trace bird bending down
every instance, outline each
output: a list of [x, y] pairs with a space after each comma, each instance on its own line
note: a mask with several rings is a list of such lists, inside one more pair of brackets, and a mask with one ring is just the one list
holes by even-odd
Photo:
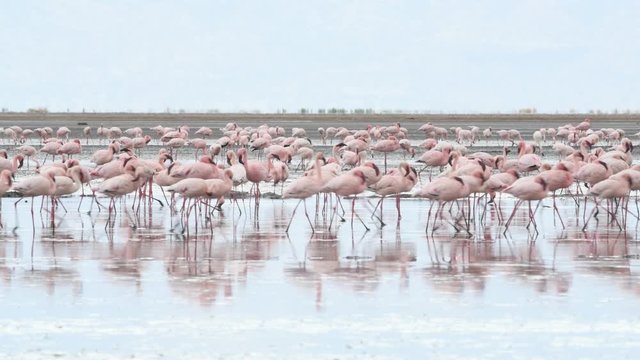
[[391, 195], [396, 195], [397, 220], [399, 225], [400, 218], [402, 218], [400, 208], [400, 193], [411, 191], [416, 184], [418, 179], [417, 171], [406, 162], [402, 162], [399, 166], [397, 170], [393, 170], [389, 173], [382, 176], [379, 181], [372, 186], [372, 189], [381, 197], [374, 209], [374, 215], [378, 205], [380, 208], [380, 215], [379, 219], [382, 227], [384, 226], [383, 217], [383, 203], [386, 196]]
[[[362, 193], [367, 188], [366, 179], [364, 173], [360, 170], [352, 170], [352, 171], [342, 174], [328, 181], [322, 190], [322, 192], [333, 193], [337, 196], [338, 202], [341, 207], [340, 197], [353, 196], [352, 207], [351, 225], [353, 229], [354, 216], [358, 218], [367, 231], [369, 230], [365, 223], [355, 211], [355, 203], [358, 194]], [[337, 211], [337, 205], [334, 211], [334, 215]], [[333, 219], [329, 220], [331, 224]]]
[[[548, 193], [548, 185], [544, 179], [538, 175], [539, 176], [531, 176], [518, 179], [511, 185], [503, 190], [503, 192], [510, 194], [519, 199], [514, 207], [513, 211], [506, 224], [505, 225], [505, 234], [517, 210], [523, 201], [528, 201], [529, 211], [529, 221], [526, 227], [528, 229], [531, 224], [533, 224], [536, 234], [538, 234], [537, 225], [535, 219], [535, 214], [540, 204], [540, 201], [547, 197]], [[538, 204], [533, 212], [531, 208], [531, 200], [538, 200]]]

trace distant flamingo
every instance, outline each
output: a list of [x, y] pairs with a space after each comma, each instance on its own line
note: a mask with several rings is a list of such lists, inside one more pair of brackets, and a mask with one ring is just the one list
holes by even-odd
[[395, 152], [401, 148], [399, 141], [396, 136], [390, 136], [385, 140], [379, 141], [372, 146], [371, 150], [385, 153], [384, 154], [384, 172], [387, 173], [387, 154], [391, 152]]
[[92, 130], [90, 126], [88, 126], [83, 129], [83, 133], [85, 137], [86, 141], [86, 145], [88, 145], [89, 141], [90, 136], [91, 138]]

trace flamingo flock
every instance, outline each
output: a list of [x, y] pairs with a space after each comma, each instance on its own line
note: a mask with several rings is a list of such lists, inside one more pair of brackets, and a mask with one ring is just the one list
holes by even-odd
[[[352, 229], [355, 218], [368, 231], [372, 225], [385, 226], [383, 207], [385, 197], [395, 197], [397, 225], [402, 220], [401, 205], [404, 196], [426, 199], [425, 231], [429, 234], [444, 226], [471, 234], [475, 226], [485, 226], [489, 220], [485, 215], [489, 207], [496, 210], [498, 222], [508, 231], [522, 203], [528, 205], [527, 227], [538, 233], [536, 215], [542, 201], [551, 195], [553, 210], [565, 227], [556, 202], [556, 196], [570, 197], [578, 210], [582, 209], [583, 230], [603, 210], [607, 215], [607, 221], [624, 229], [628, 216], [640, 217], [637, 204], [635, 212], [629, 206], [630, 192], [640, 189], [640, 165], [633, 165], [633, 144], [622, 129], [592, 129], [591, 118], [578, 123], [535, 130], [529, 141], [516, 129], [482, 129], [477, 126], [445, 128], [429, 123], [410, 130], [397, 123], [390, 125], [369, 125], [366, 129], [318, 128], [319, 143], [313, 143], [305, 129], [264, 125], [253, 127], [230, 123], [219, 129], [202, 127], [193, 132], [189, 126], [120, 129], [103, 127], [82, 129], [83, 143], [68, 127], [27, 129], [11, 126], [0, 130], [5, 136], [7, 149], [0, 149], [0, 194], [15, 192], [21, 199], [41, 197], [54, 227], [56, 210], [63, 197], [85, 192], [93, 194], [90, 211], [105, 209], [109, 215], [106, 227], [112, 226], [117, 213], [117, 201], [133, 197], [132, 209], [138, 212], [141, 206], [169, 206], [179, 217], [184, 230], [200, 218], [210, 225], [215, 212], [222, 211], [227, 197], [234, 199], [228, 207], [240, 209], [237, 198], [248, 198], [258, 208], [267, 182], [273, 184], [272, 193], [282, 198], [298, 200], [286, 229], [287, 233], [301, 203], [311, 231], [316, 232], [318, 211], [329, 218], [329, 230], [350, 213]], [[517, 200], [508, 219], [503, 212], [505, 197]], [[309, 215], [307, 199], [316, 198], [316, 223]], [[379, 196], [376, 206], [357, 198]], [[164, 198], [154, 197], [154, 188], [162, 193]], [[346, 197], [352, 206], [346, 209], [342, 204]], [[388, 156], [395, 153], [395, 162], [388, 164]], [[107, 207], [99, 199], [104, 197], [109, 199]], [[590, 200], [593, 205], [587, 217], [587, 206]], [[487, 151], [471, 151], [475, 146]], [[409, 139], [423, 137], [418, 143]], [[143, 156], [156, 151], [153, 157]]]

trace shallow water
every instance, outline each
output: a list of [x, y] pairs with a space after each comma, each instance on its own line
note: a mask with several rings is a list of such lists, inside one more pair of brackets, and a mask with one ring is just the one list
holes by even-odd
[[[524, 209], [507, 232], [493, 220], [495, 209], [487, 210], [487, 227], [471, 226], [471, 237], [442, 220], [432, 236], [424, 233], [429, 201], [402, 199], [402, 221], [396, 225], [396, 211], [390, 199], [384, 207], [385, 228], [368, 214], [377, 199], [358, 199], [356, 210], [372, 230], [368, 231], [356, 220], [351, 228], [350, 218], [329, 230], [320, 209], [316, 223], [314, 200], [307, 205], [316, 229], [314, 235], [300, 207], [287, 237], [285, 230], [296, 201], [262, 199], [257, 217], [252, 201], [239, 202], [244, 214], [227, 205], [223, 214], [216, 213], [208, 224], [203, 218], [196, 236], [193, 222], [189, 239], [182, 236], [178, 217], [165, 208], [142, 209], [139, 217], [126, 205], [120, 205], [113, 230], [105, 230], [107, 214], [94, 206], [90, 215], [88, 199], [77, 212], [78, 196], [62, 200], [70, 213], [57, 220], [55, 231], [35, 216], [35, 233], [32, 228], [28, 203], [17, 206], [18, 220], [11, 199], [3, 199], [3, 239], [0, 243], [0, 297], [4, 315], [0, 321], [0, 356], [16, 358], [68, 357], [203, 358], [411, 358], [429, 356], [441, 358], [624, 358], [638, 350], [640, 282], [638, 276], [640, 254], [635, 229], [637, 223], [629, 221], [627, 233], [606, 225], [603, 215], [583, 233], [571, 198], [560, 198], [560, 211], [569, 228], [563, 231], [551, 207], [542, 207], [537, 214], [539, 237], [527, 230]], [[509, 214], [513, 201], [503, 198], [504, 212]]]
[[[500, 209], [480, 201], [477, 206], [455, 205], [436, 221], [428, 215], [432, 202], [404, 197], [401, 202], [402, 220], [398, 222], [393, 198], [386, 200], [383, 210], [385, 226], [370, 214], [378, 199], [367, 195], [356, 200], [356, 210], [369, 230], [356, 219], [351, 225], [350, 199], [344, 199], [345, 221], [329, 222], [335, 199], [325, 205], [309, 198], [306, 206], [316, 232], [312, 232], [301, 205], [298, 209], [288, 234], [285, 230], [297, 201], [263, 198], [257, 211], [252, 200], [239, 200], [239, 210], [228, 198], [223, 213], [208, 214], [206, 207], [184, 227], [156, 188], [154, 193], [165, 205], [142, 206], [139, 213], [131, 209], [132, 197], [118, 205], [111, 227], [106, 226], [109, 214], [91, 203], [92, 198], [77, 195], [61, 200], [68, 212], [58, 207], [52, 227], [47, 204], [41, 210], [38, 198], [32, 219], [30, 200], [14, 205], [16, 199], [2, 198], [0, 241], [0, 358], [236, 358], [240, 359], [357, 358], [444, 358], [633, 358], [639, 348], [640, 317], [637, 313], [640, 293], [638, 225], [635, 198], [631, 199], [628, 217], [623, 230], [603, 212], [585, 228], [584, 221], [594, 204], [577, 211], [573, 198], [563, 195], [557, 200], [562, 221], [553, 211], [551, 199], [545, 200], [536, 214], [538, 235], [528, 221], [526, 205], [520, 209], [507, 232], [498, 219], [509, 217], [515, 201], [503, 195]], [[94, 138], [83, 152], [87, 155], [101, 146]], [[497, 151], [501, 144], [493, 141], [477, 149]], [[158, 145], [144, 149], [143, 156], [149, 158], [158, 152]], [[389, 157], [389, 167], [396, 166], [403, 157], [399, 154]], [[193, 155], [186, 149], [181, 149], [182, 160]], [[267, 184], [262, 191], [281, 193]], [[21, 169], [17, 179], [29, 172]]]

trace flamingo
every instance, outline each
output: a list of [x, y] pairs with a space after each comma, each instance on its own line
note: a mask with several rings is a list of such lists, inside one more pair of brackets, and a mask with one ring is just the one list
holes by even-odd
[[183, 165], [173, 170], [171, 176], [182, 179], [183, 178], [195, 178], [206, 179], [219, 178], [220, 174], [220, 170], [212, 159], [210, 155], [204, 155], [200, 157], [198, 162]]
[[301, 177], [294, 180], [284, 189], [282, 197], [284, 199], [294, 198], [299, 200], [292, 213], [291, 218], [286, 229], [287, 234], [288, 232], [296, 212], [296, 211], [301, 202], [304, 203], [305, 214], [310, 225], [313, 233], [315, 232], [313, 225], [308, 215], [306, 207], [306, 199], [311, 196], [321, 192], [326, 182], [323, 179], [320, 162], [324, 159], [324, 153], [318, 152], [315, 157], [315, 164], [314, 169], [316, 170], [307, 175]]
[[55, 157], [58, 153], [59, 148], [63, 145], [62, 144], [59, 140], [55, 139], [53, 140], [55, 141], [50, 141], [45, 143], [45, 145], [38, 151], [46, 153], [45, 160], [44, 158], [43, 164], [46, 162], [48, 155], [52, 155], [54, 161]]
[[245, 168], [246, 173], [248, 181], [253, 183], [255, 187], [255, 195], [256, 205], [258, 205], [260, 197], [259, 183], [265, 181], [270, 181], [270, 177], [268, 165], [257, 161], [249, 161], [247, 158], [247, 151], [245, 148], [241, 148], [238, 152], [239, 161]]
[[[461, 177], [455, 176], [453, 177], [440, 177], [424, 185], [416, 194], [417, 196], [435, 200], [437, 200], [438, 204], [436, 211], [431, 233], [433, 234], [436, 229], [435, 224], [437, 219], [442, 217], [443, 205], [449, 202], [454, 201], [467, 196], [471, 193], [469, 187]], [[429, 220], [434, 203], [432, 203], [428, 212], [427, 222], [425, 232], [428, 233], [429, 224]]]
[[[523, 201], [528, 201], [529, 209], [529, 222], [526, 226], [527, 230], [532, 223], [536, 234], [538, 234], [537, 225], [535, 219], [535, 214], [540, 204], [540, 201], [547, 197], [548, 193], [548, 185], [542, 177], [538, 176], [531, 176], [529, 177], [520, 178], [511, 185], [503, 190], [503, 192], [508, 193], [519, 199], [514, 207], [513, 211], [505, 226], [505, 234], [517, 210]], [[538, 200], [538, 203], [534, 211], [531, 210], [531, 200]]]
[[[589, 189], [588, 195], [594, 196], [598, 199], [621, 199], [622, 207], [626, 209], [625, 200], [627, 200], [633, 184], [633, 179], [631, 174], [626, 173], [615, 177], [611, 177], [596, 184]], [[592, 216], [597, 216], [599, 203], [596, 199], [596, 204], [590, 215], [585, 221], [583, 231], [585, 230]], [[617, 211], [617, 207], [614, 213], [609, 212], [622, 231], [622, 228], [616, 217]], [[623, 219], [623, 226], [626, 227], [626, 213]]]
[[248, 181], [246, 171], [244, 165], [239, 163], [237, 156], [235, 152], [229, 149], [226, 153], [227, 162], [229, 166], [228, 169], [232, 171], [232, 179], [234, 186], [242, 185]]
[[451, 151], [451, 147], [447, 146], [442, 149], [442, 151], [433, 149], [425, 152], [420, 157], [417, 162], [425, 164], [424, 168], [419, 172], [421, 172], [428, 167], [430, 168], [429, 176], [429, 180], [431, 180], [432, 172], [433, 167], [442, 167], [448, 164]]
[[289, 175], [289, 169], [285, 162], [279, 161], [273, 162], [272, 156], [268, 156], [267, 158], [269, 170], [269, 176], [273, 182], [274, 190], [274, 194], [277, 183], [281, 183], [284, 187], [284, 182], [288, 179]]
[[89, 141], [89, 139], [91, 136], [92, 130], [90, 126], [86, 126], [83, 130], [83, 133], [85, 137], [86, 141], [86, 145], [88, 145]]
[[3, 170], [10, 170], [12, 174], [14, 173], [23, 166], [24, 156], [20, 154], [17, 154], [10, 160], [0, 157], [0, 171]]
[[9, 170], [5, 169], [1, 171], [0, 172], [0, 197], [2, 197], [9, 189], [10, 191], [13, 182], [12, 179], [12, 172]]
[[34, 156], [37, 152], [37, 150], [32, 146], [27, 145], [23, 145], [16, 149], [24, 156], [27, 157], [27, 169], [29, 169], [29, 160], [30, 162], [32, 156]]
[[[322, 192], [333, 193], [338, 197], [338, 201], [341, 206], [340, 197], [353, 196], [352, 207], [351, 226], [353, 226], [354, 215], [358, 218], [367, 231], [370, 230], [355, 211], [355, 202], [358, 194], [362, 193], [366, 189], [367, 185], [365, 174], [359, 169], [355, 169], [351, 171], [340, 175], [328, 181], [322, 189]], [[337, 211], [337, 205], [334, 212], [334, 215]]]
[[207, 187], [207, 195], [217, 199], [216, 209], [221, 210], [221, 206], [223, 201], [223, 197], [227, 194], [231, 192], [234, 184], [232, 178], [234, 174], [230, 169], [225, 169], [222, 174], [222, 179], [211, 179], [205, 180]]
[[[24, 178], [13, 185], [13, 190], [17, 192], [21, 197], [14, 203], [14, 207], [26, 197], [31, 197], [31, 210], [33, 231], [35, 231], [35, 225], [33, 205], [34, 196], [52, 196], [56, 191], [55, 177], [52, 173], [45, 175], [37, 175]], [[54, 226], [55, 209], [52, 201], [51, 218], [51, 224]]]
[[115, 211], [115, 199], [136, 191], [140, 186], [146, 182], [147, 178], [153, 175], [146, 167], [142, 166], [133, 167], [131, 166], [125, 166], [125, 173], [107, 179], [92, 189], [94, 193], [97, 192], [104, 194], [110, 198], [109, 211], [109, 216], [105, 227], [111, 223], [112, 216]]
[[387, 168], [387, 154], [391, 152], [395, 152], [401, 148], [399, 141], [396, 136], [390, 136], [385, 140], [379, 141], [371, 147], [371, 150], [385, 153], [384, 154], [384, 170], [386, 174]]
[[386, 196], [396, 194], [396, 204], [398, 224], [402, 217], [400, 209], [400, 193], [411, 191], [416, 184], [418, 175], [415, 169], [411, 167], [405, 161], [399, 164], [398, 170], [382, 176], [379, 181], [374, 184], [371, 188], [381, 197], [378, 203], [374, 209], [374, 214], [376, 208], [380, 205], [380, 220], [381, 226], [385, 225], [382, 220], [383, 216], [383, 203]]
[[[53, 200], [55, 206], [58, 203], [62, 204], [58, 199], [60, 197], [66, 195], [70, 195], [76, 193], [82, 186], [82, 184], [88, 181], [88, 177], [85, 177], [89, 174], [80, 166], [74, 166], [67, 169], [66, 176], [55, 176], [56, 189], [52, 197], [52, 202]], [[66, 209], [63, 205], [63, 209], [67, 212]]]
[[112, 142], [107, 149], [102, 149], [98, 150], [92, 154], [91, 161], [98, 166], [103, 165], [110, 162], [114, 159], [115, 154], [119, 151], [119, 146], [117, 142]]

